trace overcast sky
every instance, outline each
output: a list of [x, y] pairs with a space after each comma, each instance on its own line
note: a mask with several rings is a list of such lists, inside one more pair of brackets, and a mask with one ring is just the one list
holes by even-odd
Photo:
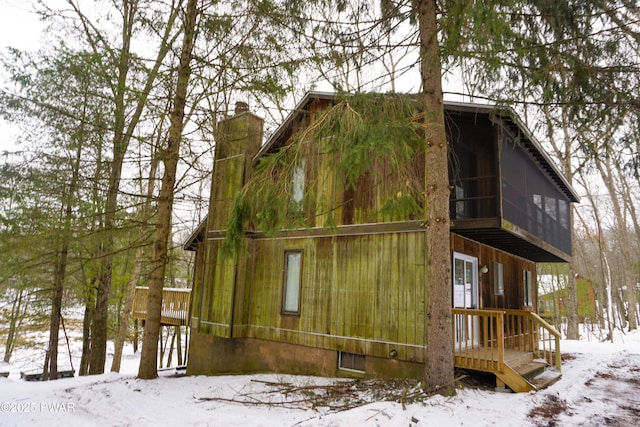
[[11, 46], [23, 49], [37, 48], [40, 38], [41, 27], [40, 23], [35, 15], [29, 12], [32, 3], [28, 0], [0, 0], [0, 45], [3, 49], [7, 46]]
[[[42, 25], [34, 14], [29, 12], [31, 8], [31, 1], [27, 0], [0, 0], [0, 54], [4, 55], [7, 47], [14, 47], [23, 50], [37, 50], [40, 44]], [[0, 119], [0, 154], [6, 150], [13, 150], [17, 149], [13, 143], [15, 136], [15, 129]], [[0, 70], [0, 76], [3, 87], [5, 78], [2, 70]]]

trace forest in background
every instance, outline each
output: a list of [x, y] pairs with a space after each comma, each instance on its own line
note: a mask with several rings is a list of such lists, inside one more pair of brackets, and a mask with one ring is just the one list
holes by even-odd
[[[583, 285], [592, 288], [595, 308], [591, 321], [607, 331], [637, 329], [640, 265], [639, 170], [640, 127], [638, 53], [640, 12], [635, 1], [506, 1], [462, 2], [374, 1], [167, 1], [122, 0], [117, 2], [64, 0], [32, 4], [46, 29], [43, 47], [29, 52], [3, 45], [0, 113], [4, 120], [19, 126], [19, 151], [4, 151], [0, 169], [0, 292], [4, 297], [0, 312], [7, 322], [4, 358], [9, 361], [12, 347], [19, 344], [23, 318], [38, 316], [36, 323], [51, 330], [43, 362], [46, 371], [56, 372], [57, 334], [64, 326], [63, 308], [78, 305], [84, 306], [82, 363], [78, 370], [81, 375], [119, 369], [117, 357], [112, 367], [105, 367], [106, 340], [116, 340], [116, 349], [132, 332], [130, 309], [133, 288], [157, 280], [170, 287], [190, 287], [193, 259], [180, 247], [206, 214], [217, 122], [230, 114], [236, 101], [248, 102], [252, 111], [265, 118], [267, 135], [274, 130], [306, 91], [316, 89], [343, 92], [423, 92], [420, 73], [421, 45], [418, 5], [435, 3], [445, 99], [508, 105], [515, 109], [583, 197], [573, 212], [574, 262], [567, 266], [541, 265], [539, 273], [557, 277], [543, 293], [567, 289], [567, 295], [556, 292], [549, 309], [556, 324], [566, 318], [566, 336], [577, 338], [578, 290]], [[170, 236], [158, 234], [169, 204]], [[165, 257], [153, 250], [159, 241], [167, 246]]]

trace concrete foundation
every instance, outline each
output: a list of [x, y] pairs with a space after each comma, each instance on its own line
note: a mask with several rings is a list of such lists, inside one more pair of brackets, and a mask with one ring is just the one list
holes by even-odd
[[365, 356], [365, 372], [361, 372], [339, 369], [338, 364], [338, 351], [250, 338], [222, 338], [192, 331], [186, 375], [211, 375], [261, 373], [267, 372], [334, 377], [350, 377], [354, 378], [371, 377], [406, 378], [420, 378], [424, 372], [424, 364], [401, 361], [396, 359]]

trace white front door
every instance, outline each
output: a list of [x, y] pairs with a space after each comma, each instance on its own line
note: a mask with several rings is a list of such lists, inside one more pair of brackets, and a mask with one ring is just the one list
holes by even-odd
[[478, 292], [478, 260], [474, 257], [460, 253], [454, 252], [453, 257], [453, 304], [454, 308], [464, 308], [473, 309], [477, 308]]
[[[478, 258], [460, 253], [454, 252], [453, 257], [453, 307], [457, 308], [474, 309], [478, 308]], [[463, 342], [469, 345], [476, 345], [478, 338], [477, 334], [478, 322], [477, 316], [472, 316], [468, 316], [460, 317], [456, 316], [455, 333], [455, 338], [457, 344]]]

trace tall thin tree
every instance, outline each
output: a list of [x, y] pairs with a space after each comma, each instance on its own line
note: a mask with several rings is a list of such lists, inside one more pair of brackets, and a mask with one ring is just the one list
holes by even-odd
[[171, 234], [171, 223], [176, 175], [183, 129], [183, 122], [189, 78], [191, 73], [190, 64], [192, 60], [192, 54], [196, 33], [197, 20], [199, 15], [198, 0], [188, 0], [183, 21], [183, 40], [177, 72], [176, 86], [168, 133], [167, 145], [159, 154], [164, 166], [162, 183], [158, 200], [158, 210], [157, 223], [153, 247], [153, 255], [147, 305], [147, 315], [139, 368], [138, 377], [144, 379], [151, 379], [157, 376], [158, 342], [161, 323], [162, 292], [167, 261], [168, 245], [168, 240]]

